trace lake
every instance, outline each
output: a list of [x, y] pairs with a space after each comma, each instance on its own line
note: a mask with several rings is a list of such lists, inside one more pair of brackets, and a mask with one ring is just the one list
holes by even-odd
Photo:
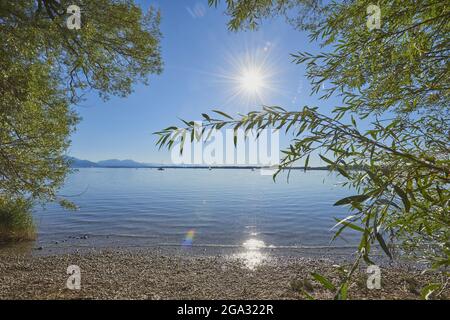
[[[342, 179], [326, 171], [292, 171], [288, 183], [286, 174], [279, 175], [275, 184], [270, 176], [261, 175], [259, 170], [239, 169], [168, 169], [161, 171], [150, 169], [87, 168], [80, 169], [69, 177], [60, 193], [79, 206], [79, 211], [67, 211], [54, 204], [35, 208], [34, 216], [38, 229], [38, 242], [43, 244], [64, 242], [73, 239], [88, 239], [96, 245], [165, 246], [245, 247], [292, 248], [329, 246], [333, 233], [330, 229], [336, 223], [333, 217], [345, 217], [348, 209], [332, 206], [338, 199], [355, 193], [339, 185]], [[353, 246], [356, 242], [358, 235], [350, 232], [330, 245], [338, 247]]]

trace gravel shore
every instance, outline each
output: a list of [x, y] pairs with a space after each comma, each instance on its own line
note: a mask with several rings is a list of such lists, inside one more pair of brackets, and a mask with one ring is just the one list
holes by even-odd
[[[251, 269], [242, 261], [221, 256], [184, 256], [168, 255], [156, 250], [127, 251], [105, 250], [82, 253], [72, 253], [46, 256], [24, 255], [0, 255], [0, 299], [302, 299], [306, 298], [298, 289], [306, 290], [313, 296], [320, 299], [329, 299], [333, 296], [310, 276], [311, 272], [317, 272], [325, 275], [336, 284], [341, 274], [334, 262], [328, 259], [292, 258], [286, 257], [275, 259]], [[406, 267], [382, 267], [382, 285], [380, 290], [370, 290], [366, 288], [367, 275], [364, 268], [359, 271], [349, 289], [349, 299], [420, 299], [420, 289], [436, 276], [428, 274], [422, 275], [419, 271]], [[70, 290], [65, 287], [68, 278], [67, 269], [69, 265], [78, 265], [81, 271], [81, 290]], [[450, 297], [446, 291], [445, 297]]]

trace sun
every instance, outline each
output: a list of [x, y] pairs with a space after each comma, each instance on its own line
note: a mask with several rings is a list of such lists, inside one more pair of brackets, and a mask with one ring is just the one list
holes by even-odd
[[239, 82], [242, 89], [248, 93], [251, 94], [259, 94], [261, 90], [264, 86], [264, 78], [257, 68], [252, 68], [250, 69], [246, 69], [244, 70], [239, 78]]
[[279, 55], [275, 53], [275, 48], [267, 49], [266, 44], [262, 45], [255, 45], [250, 46], [245, 45], [243, 50], [224, 50], [224, 65], [218, 65], [217, 71], [211, 73], [215, 78], [214, 82], [222, 86], [224, 94], [223, 106], [233, 105], [237, 108], [251, 108], [263, 104], [268, 104], [273, 95], [282, 93], [279, 82], [281, 75], [281, 68], [279, 64]]

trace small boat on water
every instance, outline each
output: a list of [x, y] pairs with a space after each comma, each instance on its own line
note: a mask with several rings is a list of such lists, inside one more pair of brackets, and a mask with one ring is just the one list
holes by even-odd
[[156, 170], [160, 171], [164, 171], [165, 169], [161, 167], [160, 167]]

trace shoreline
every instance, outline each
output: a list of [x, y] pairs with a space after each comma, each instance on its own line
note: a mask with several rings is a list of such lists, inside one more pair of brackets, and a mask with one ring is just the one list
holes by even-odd
[[[329, 258], [309, 258], [298, 256], [273, 257], [249, 269], [244, 257], [219, 254], [215, 255], [171, 254], [160, 248], [141, 250], [97, 249], [53, 255], [11, 254], [3, 252], [0, 256], [0, 299], [305, 299], [304, 295], [298, 291], [302, 288], [309, 290], [311, 295], [319, 299], [331, 299], [332, 295], [310, 276], [312, 271], [324, 275], [337, 285], [341, 274], [335, 264], [345, 267], [352, 261], [338, 262]], [[421, 274], [420, 270], [409, 265], [385, 265], [381, 266], [382, 276], [382, 286], [380, 290], [369, 290], [366, 286], [367, 275], [364, 267], [359, 269], [349, 288], [349, 299], [420, 299], [420, 290], [427, 283], [433, 280], [433, 274]], [[81, 271], [81, 291], [66, 289], [66, 281], [69, 276], [66, 272], [69, 265], [78, 265]], [[444, 294], [445, 299], [449, 298], [448, 289]]]
[[[262, 251], [272, 256], [295, 256], [317, 258], [323, 258], [344, 259], [352, 255], [357, 249], [359, 245], [350, 243], [344, 244], [325, 244], [267, 245], [263, 242], [251, 237], [243, 243], [198, 243], [185, 245], [182, 243], [153, 241], [154, 239], [142, 236], [105, 235], [77, 234], [79, 235], [59, 236], [50, 237], [38, 235], [37, 240], [13, 242], [0, 242], [0, 255], [4, 252], [24, 254], [29, 254], [38, 256], [53, 255], [82, 252], [88, 252], [94, 250], [117, 250], [128, 251], [149, 250], [160, 250], [170, 255], [189, 255], [202, 256], [229, 255], [237, 252], [250, 251]], [[374, 250], [377, 250], [378, 246], [374, 245]]]
[[[246, 247], [245, 245], [231, 244], [194, 244], [186, 246], [181, 244], [169, 243], [148, 243], [124, 241], [114, 241], [114, 238], [107, 238], [100, 241], [96, 238], [84, 236], [64, 240], [54, 241], [27, 241], [12, 243], [0, 243], [0, 256], [13, 255], [40, 257], [76, 254], [82, 255], [97, 252], [157, 252], [163, 255], [178, 257], [222, 257], [227, 258], [244, 257], [243, 261], [256, 259], [267, 260], [277, 260], [302, 258], [313, 259], [325, 259], [340, 263], [351, 261], [356, 254], [357, 245], [332, 246], [322, 245], [310, 246], [306, 245], [288, 246], [264, 246]], [[378, 265], [385, 265], [390, 263], [376, 245], [374, 245], [372, 255]]]

